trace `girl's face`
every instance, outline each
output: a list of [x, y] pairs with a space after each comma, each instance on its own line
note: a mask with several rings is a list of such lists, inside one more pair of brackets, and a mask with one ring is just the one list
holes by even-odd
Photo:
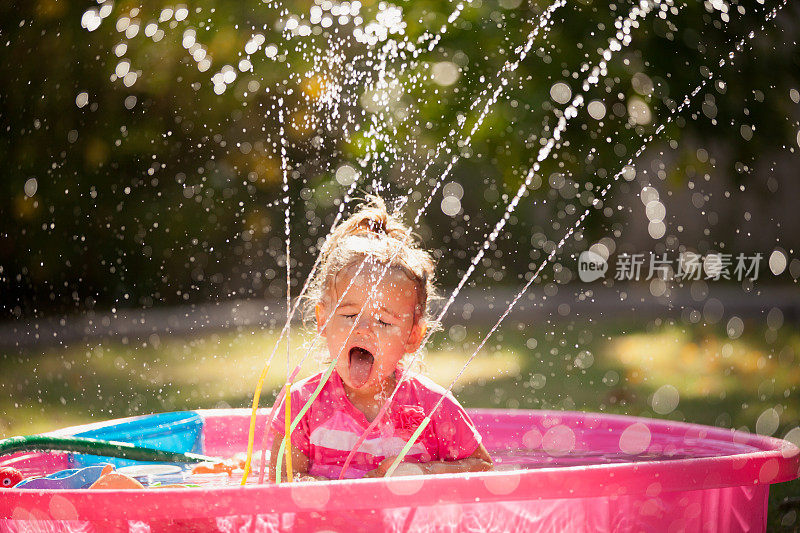
[[[336, 369], [346, 386], [359, 393], [376, 393], [382, 391], [384, 382], [394, 371], [399, 361], [405, 354], [414, 352], [418, 348], [424, 333], [424, 325], [417, 318], [417, 284], [398, 269], [389, 269], [383, 279], [377, 283], [384, 266], [380, 265], [366, 265], [353, 280], [352, 274], [358, 269], [356, 265], [342, 272], [336, 281], [331, 300], [317, 308], [317, 325], [326, 340], [331, 357], [338, 357]], [[352, 279], [352, 284], [337, 308], [333, 310], [337, 300], [346, 290]], [[322, 331], [322, 327], [328, 319], [330, 310], [334, 313], [326, 329]], [[363, 308], [363, 315], [355, 321]]]

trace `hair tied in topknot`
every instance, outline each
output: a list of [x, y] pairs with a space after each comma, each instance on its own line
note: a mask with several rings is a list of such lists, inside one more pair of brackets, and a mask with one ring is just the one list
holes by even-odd
[[371, 232], [379, 234], [387, 234], [385, 220], [379, 218], [371, 217], [366, 220], [368, 228]]
[[340, 228], [337, 232], [342, 236], [349, 235], [361, 235], [382, 237], [387, 236], [396, 238], [403, 235], [405, 228], [399, 221], [392, 219], [391, 215], [388, 213], [386, 205], [383, 199], [375, 195], [367, 195], [364, 203], [358, 211], [351, 216]]

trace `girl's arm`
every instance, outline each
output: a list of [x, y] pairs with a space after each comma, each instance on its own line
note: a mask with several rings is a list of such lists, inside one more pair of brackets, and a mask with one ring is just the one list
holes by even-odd
[[[294, 480], [299, 481], [319, 480], [328, 479], [308, 475], [309, 461], [308, 457], [293, 445], [292, 450], [292, 461]], [[276, 469], [277, 457], [280, 446], [284, 436], [276, 434], [272, 446], [269, 463], [269, 479], [274, 482], [276, 479]], [[282, 465], [281, 480], [285, 482], [287, 478], [285, 464]]]
[[[471, 456], [463, 459], [451, 461], [433, 461], [425, 463], [401, 463], [396, 470], [394, 475], [400, 476], [405, 475], [434, 474], [477, 472], [488, 471], [493, 468], [493, 461], [482, 443]], [[367, 473], [364, 477], [383, 477], [388, 469], [394, 461], [395, 457], [391, 457], [383, 460], [377, 468]]]

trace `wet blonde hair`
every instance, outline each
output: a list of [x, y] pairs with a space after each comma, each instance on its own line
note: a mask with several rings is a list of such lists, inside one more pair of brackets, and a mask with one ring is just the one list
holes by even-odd
[[365, 261], [399, 270], [416, 284], [417, 305], [415, 311], [414, 323], [424, 320], [428, 331], [438, 329], [431, 315], [430, 304], [437, 297], [434, 282], [434, 261], [430, 253], [420, 247], [418, 237], [400, 219], [396, 213], [390, 214], [383, 199], [375, 195], [368, 195], [364, 203], [346, 220], [332, 232], [320, 259], [317, 272], [310, 282], [303, 304], [305, 321], [313, 325], [316, 321], [315, 311], [318, 305], [334, 307], [337, 299], [331, 300], [338, 276]]

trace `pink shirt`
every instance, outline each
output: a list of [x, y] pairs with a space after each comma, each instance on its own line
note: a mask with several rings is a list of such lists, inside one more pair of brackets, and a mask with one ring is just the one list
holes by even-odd
[[[338, 478], [344, 461], [359, 438], [369, 425], [367, 418], [347, 398], [341, 378], [335, 370], [292, 434], [292, 445], [310, 459], [309, 474], [333, 479]], [[392, 401], [392, 405], [372, 433], [368, 435], [353, 458], [344, 477], [359, 478], [376, 467], [383, 459], [397, 455], [426, 415], [428, 415], [445, 390], [425, 377], [413, 374], [402, 385]], [[433, 415], [430, 422], [404, 460], [411, 462], [427, 462], [435, 460], [456, 460], [468, 457], [478, 448], [481, 438], [466, 412], [449, 391], [443, 402]], [[291, 389], [292, 421], [323, 378], [321, 372], [297, 383]], [[282, 401], [272, 427], [280, 439], [284, 433], [284, 404]]]

